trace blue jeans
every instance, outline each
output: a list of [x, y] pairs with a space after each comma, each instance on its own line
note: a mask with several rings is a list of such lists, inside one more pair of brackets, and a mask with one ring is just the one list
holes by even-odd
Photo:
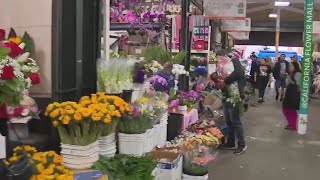
[[227, 144], [230, 145], [235, 146], [236, 144], [236, 139], [237, 137], [238, 145], [239, 146], [245, 146], [244, 132], [242, 123], [240, 119], [240, 116], [239, 109], [235, 107], [230, 103], [228, 102], [224, 102], [223, 105], [224, 117], [228, 127], [228, 131]]

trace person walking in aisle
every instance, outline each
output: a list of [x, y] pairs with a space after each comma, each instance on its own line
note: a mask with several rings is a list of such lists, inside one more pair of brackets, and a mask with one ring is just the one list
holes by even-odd
[[271, 81], [271, 67], [267, 64], [266, 59], [262, 59], [260, 65], [258, 69], [255, 73], [254, 79], [256, 83], [259, 93], [259, 99], [258, 103], [262, 103], [266, 101], [264, 101], [265, 90], [267, 86]]
[[[247, 148], [245, 141], [243, 126], [240, 116], [240, 111], [238, 107], [234, 107], [232, 103], [228, 102], [224, 98], [223, 105], [224, 117], [228, 127], [227, 143], [223, 144], [218, 148], [228, 150], [234, 150], [234, 154], [241, 154], [245, 152]], [[241, 97], [245, 97], [243, 96], [244, 88], [246, 83], [245, 74], [240, 60], [236, 58], [229, 59], [230, 60], [234, 68], [232, 73], [224, 79], [217, 83], [218, 88], [222, 90], [226, 98], [230, 97], [230, 93], [228, 90], [229, 86], [235, 83], [238, 85], [238, 89]], [[217, 56], [222, 56], [227, 57], [227, 52], [224, 50], [222, 50], [217, 53]], [[238, 145], [236, 149], [236, 139], [238, 141]]]
[[[273, 58], [267, 57], [266, 60], [267, 65], [268, 64], [271, 69], [272, 72], [273, 70], [275, 65], [272, 59]], [[271, 86], [272, 78], [272, 74], [271, 76], [271, 80], [268, 84], [269, 89]]]
[[283, 102], [283, 113], [287, 120], [288, 124], [286, 128], [284, 129], [291, 130], [296, 130], [297, 128], [298, 113], [297, 110], [299, 110], [300, 100], [300, 90], [301, 74], [301, 70], [300, 66], [298, 62], [291, 62], [289, 66], [289, 75], [287, 81], [288, 84]]
[[275, 85], [276, 89], [276, 100], [279, 100], [279, 96], [280, 97], [280, 101], [284, 100], [283, 99], [284, 94], [286, 87], [286, 82], [289, 66], [289, 62], [286, 61], [286, 55], [284, 54], [283, 53], [280, 57], [279, 61], [277, 62], [276, 63], [274, 68], [273, 75], [276, 81]]

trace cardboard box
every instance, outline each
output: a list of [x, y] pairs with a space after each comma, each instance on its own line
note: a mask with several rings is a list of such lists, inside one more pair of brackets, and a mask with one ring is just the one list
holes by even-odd
[[155, 180], [181, 180], [182, 174], [182, 156], [178, 153], [162, 151], [154, 151], [150, 153], [151, 157], [158, 160], [159, 162], [157, 166], [156, 175]]

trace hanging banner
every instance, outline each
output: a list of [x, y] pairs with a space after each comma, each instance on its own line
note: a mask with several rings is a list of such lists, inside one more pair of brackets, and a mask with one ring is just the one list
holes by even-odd
[[314, 0], [305, 0], [304, 17], [304, 57], [302, 63], [302, 72], [301, 87], [300, 106], [299, 114], [298, 127], [298, 133], [301, 134], [306, 134], [307, 132], [307, 127], [309, 108], [309, 94], [311, 79], [312, 60], [313, 60], [312, 56], [313, 52], [313, 26], [314, 4]]
[[221, 30], [225, 32], [250, 32], [251, 30], [251, 18], [247, 18], [244, 20], [222, 20], [221, 25]]
[[229, 38], [233, 39], [234, 40], [249, 40], [249, 32], [229, 32], [228, 35], [229, 33]]
[[204, 0], [203, 5], [204, 11], [204, 15], [209, 19], [243, 19], [243, 21], [246, 17], [246, 0]]

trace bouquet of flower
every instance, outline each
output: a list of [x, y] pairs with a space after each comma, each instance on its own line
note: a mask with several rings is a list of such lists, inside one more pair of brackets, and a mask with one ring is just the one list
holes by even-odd
[[29, 58], [30, 53], [26, 51], [31, 49], [32, 43], [30, 43], [31, 40], [28, 34], [26, 32], [23, 38], [17, 36], [14, 30], [12, 28], [9, 34], [9, 38], [5, 40], [5, 31], [0, 28], [0, 93], [0, 105], [4, 103], [15, 106], [19, 104], [20, 100], [22, 100], [24, 94], [28, 94], [28, 92], [32, 84], [40, 84], [39, 69], [36, 63], [33, 59]]
[[199, 66], [195, 68], [193, 72], [197, 75], [199, 76], [203, 76], [207, 74], [207, 70], [206, 67], [202, 66]]
[[169, 107], [184, 106], [193, 107], [198, 101], [200, 97], [200, 94], [197, 92], [193, 90], [192, 90], [188, 92], [186, 92], [180, 91], [178, 94], [177, 99], [172, 100], [170, 103]]
[[[109, 125], [114, 119], [116, 124], [121, 117], [123, 113], [130, 113], [131, 110], [127, 103], [115, 96], [106, 96], [105, 93], [97, 93], [99, 94], [94, 94], [89, 97], [82, 97], [79, 103], [67, 101], [67, 102], [58, 103], [56, 102], [48, 105], [46, 110], [45, 115], [51, 118], [54, 126], [58, 128], [59, 133], [62, 143], [67, 144], [80, 145], [82, 146], [90, 144], [94, 142], [103, 134], [108, 134], [114, 132], [114, 124]], [[107, 132], [103, 131], [106, 130]]]
[[[115, 132], [116, 129], [120, 120], [124, 114], [130, 114], [132, 111], [128, 103], [125, 102], [122, 98], [115, 96], [109, 96], [107, 95], [103, 92], [99, 92], [96, 94], [91, 94], [91, 96], [84, 96], [80, 99], [79, 104], [83, 105], [85, 107], [89, 108], [96, 105], [97, 106], [101, 106], [101, 108], [106, 108], [101, 110], [108, 114], [106, 116], [105, 122], [103, 125], [101, 136], [107, 136]], [[108, 105], [105, 107], [103, 106]]]
[[130, 134], [140, 134], [144, 133], [149, 129], [151, 129], [154, 124], [152, 120], [153, 116], [148, 109], [139, 108], [138, 106], [132, 106], [134, 105], [131, 106], [132, 112], [131, 114], [124, 114], [122, 119], [119, 123], [119, 130], [121, 133]]
[[158, 73], [159, 71], [163, 69], [163, 66], [157, 61], [153, 60], [151, 63], [145, 64], [146, 69], [150, 72], [150, 74], [154, 75]]
[[205, 66], [207, 64], [208, 60], [208, 58], [206, 57], [204, 57], [196, 55], [192, 55], [190, 58], [191, 60], [191, 64], [192, 64], [196, 66]]
[[143, 84], [145, 80], [145, 68], [143, 64], [139, 62], [136, 62], [134, 65], [133, 71], [132, 75], [133, 73], [133, 83]]
[[183, 173], [188, 175], [195, 176], [203, 176], [207, 174], [208, 174], [208, 163], [213, 160], [215, 159], [215, 157], [211, 151], [206, 146], [198, 145], [200, 144], [196, 144], [191, 147], [186, 147], [182, 148], [184, 157], [183, 162]]
[[176, 76], [177, 79], [180, 75], [188, 75], [188, 73], [185, 69], [185, 66], [177, 64], [174, 64], [172, 69], [172, 73]]
[[218, 59], [215, 53], [211, 51], [209, 54], [209, 63], [212, 64], [218, 63]]
[[133, 79], [132, 70], [134, 66], [134, 62], [130, 60], [126, 59], [114, 59], [107, 62], [102, 60], [99, 64], [98, 69], [98, 77], [99, 91], [103, 91], [109, 94], [121, 94], [123, 90], [128, 90], [132, 89], [133, 83]]
[[26, 118], [30, 119], [33, 118], [40, 119], [38, 113], [39, 112], [38, 107], [35, 101], [30, 97], [26, 95], [24, 95], [23, 98], [20, 103], [20, 106], [18, 107], [7, 106], [6, 111], [7, 109], [7, 114], [9, 118]]
[[205, 133], [207, 129], [215, 127], [215, 122], [213, 121], [201, 120], [203, 121], [198, 121], [195, 123], [190, 125], [186, 130], [186, 131], [198, 134], [203, 134]]
[[43, 152], [37, 152], [36, 148], [29, 146], [19, 146], [15, 148], [14, 147], [13, 153], [14, 152], [12, 157], [6, 162], [9, 166], [13, 165], [20, 160], [22, 156], [26, 153], [30, 158], [31, 159], [30, 163], [32, 164], [34, 170], [33, 175], [30, 180], [44, 180], [48, 179], [55, 180], [72, 180], [73, 178], [73, 172], [63, 166], [63, 157], [62, 157], [53, 151]]
[[152, 90], [159, 91], [167, 91], [168, 89], [168, 84], [167, 80], [164, 77], [157, 75], [154, 76], [150, 78], [150, 83], [152, 87]]

